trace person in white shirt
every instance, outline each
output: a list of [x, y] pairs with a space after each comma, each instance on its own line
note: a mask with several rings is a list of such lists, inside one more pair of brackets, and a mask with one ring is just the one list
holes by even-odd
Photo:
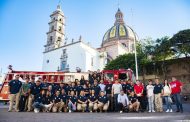
[[171, 102], [172, 104], [171, 96], [170, 98], [171, 92], [171, 87], [167, 80], [164, 81], [163, 90], [163, 95], [165, 100], [166, 106], [167, 104], [167, 108], [166, 112], [173, 112]]
[[105, 94], [106, 90], [106, 88], [105, 90], [106, 86], [105, 84], [104, 86], [104, 81], [102, 80], [100, 80], [100, 84], [99, 84], [101, 91], [103, 91]]
[[128, 107], [129, 103], [128, 97], [124, 92], [122, 89], [121, 92], [118, 96], [118, 100], [117, 98], [118, 104], [118, 108], [121, 114], [122, 113], [123, 113], [124, 110], [125, 112]]
[[149, 107], [149, 111], [147, 112], [155, 112], [154, 107], [154, 92], [153, 94], [154, 86], [152, 84], [152, 80], [149, 80], [149, 86], [148, 84], [146, 88], [147, 90], [147, 94]]
[[119, 95], [122, 89], [122, 86], [117, 79], [116, 81], [115, 79], [115, 82], [112, 86], [112, 96], [114, 99], [114, 109], [116, 113], [118, 110], [118, 101], [117, 103], [118, 93]]

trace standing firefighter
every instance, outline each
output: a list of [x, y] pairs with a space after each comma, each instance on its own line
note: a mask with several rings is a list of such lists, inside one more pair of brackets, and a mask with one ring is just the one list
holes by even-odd
[[8, 88], [10, 95], [9, 94], [10, 103], [8, 112], [11, 112], [13, 108], [13, 104], [15, 100], [16, 105], [15, 106], [15, 111], [17, 111], [18, 113], [19, 109], [18, 106], [19, 108], [19, 102], [20, 92], [19, 94], [22, 84], [20, 80], [19, 82], [19, 75], [16, 75], [14, 80], [11, 80], [8, 85], [9, 87]]

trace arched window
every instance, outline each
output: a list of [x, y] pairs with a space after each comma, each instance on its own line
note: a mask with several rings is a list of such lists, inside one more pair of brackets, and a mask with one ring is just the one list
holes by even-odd
[[61, 41], [61, 37], [58, 37], [57, 41]]
[[59, 26], [59, 30], [61, 33], [62, 29], [61, 26]]

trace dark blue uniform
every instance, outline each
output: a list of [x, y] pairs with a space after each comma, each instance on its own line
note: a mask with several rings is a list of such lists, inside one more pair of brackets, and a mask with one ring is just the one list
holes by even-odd
[[96, 85], [97, 86], [94, 86], [90, 89], [95, 91], [95, 95], [98, 96], [101, 89], [100, 90], [100, 86]]
[[92, 102], [96, 101], [98, 98], [98, 97], [94, 95], [95, 96], [90, 95], [88, 99]]
[[84, 92], [85, 92], [85, 96], [88, 97], [90, 95], [90, 91], [89, 88], [83, 88]]
[[67, 100], [67, 95], [65, 94], [61, 94], [60, 96], [62, 101], [66, 104]]
[[129, 102], [130, 100], [132, 104], [136, 102], [138, 99], [136, 96], [132, 96], [134, 97], [130, 96], [129, 98]]
[[71, 86], [69, 90], [70, 92], [73, 91], [74, 91], [75, 96], [76, 95], [77, 89], [74, 85], [74, 87]]
[[67, 96], [70, 89], [70, 86], [66, 85], [64, 89], [65, 89], [65, 94], [66, 92]]
[[106, 94], [111, 94], [112, 88], [112, 84], [107, 84], [106, 87]]
[[124, 92], [125, 94], [126, 92], [126, 87], [127, 85], [126, 84], [122, 84], [122, 89]]
[[86, 102], [87, 101], [87, 97], [85, 96], [80, 96], [82, 95], [78, 96], [78, 100], [83, 101], [81, 102]]
[[126, 91], [127, 95], [130, 95], [131, 92], [134, 91], [134, 87], [130, 84], [126, 84]]
[[76, 85], [77, 95], [78, 96], [79, 96], [81, 91], [82, 89], [83, 91], [83, 86], [79, 85], [77, 87]]
[[77, 98], [74, 96], [69, 96], [68, 98], [73, 104], [77, 102]]
[[54, 103], [62, 102], [61, 101], [61, 96], [60, 95], [58, 96], [55, 95], [53, 98]]
[[36, 83], [34, 86], [33, 84], [30, 88], [31, 92], [31, 94], [35, 95], [39, 94], [42, 89], [42, 86], [41, 85], [37, 86]]
[[64, 89], [65, 91], [64, 87], [58, 86], [57, 85], [56, 91], [60, 91], [60, 92]]
[[98, 101], [104, 103], [105, 105], [108, 101], [108, 99], [106, 95], [102, 96], [99, 96]]
[[43, 89], [48, 89], [49, 84], [47, 83], [43, 83], [41, 84], [42, 88]]
[[44, 104], [48, 105], [49, 104], [52, 102], [52, 96], [44, 96], [43, 103]]
[[162, 92], [163, 86], [160, 84], [155, 84], [154, 87], [154, 91], [153, 89], [154, 94], [158, 94]]
[[10, 86], [10, 94], [15, 94], [19, 92], [22, 85], [22, 82], [18, 80], [14, 80], [10, 81], [8, 85]]
[[43, 103], [44, 97], [42, 94], [38, 94], [34, 96], [34, 102]]

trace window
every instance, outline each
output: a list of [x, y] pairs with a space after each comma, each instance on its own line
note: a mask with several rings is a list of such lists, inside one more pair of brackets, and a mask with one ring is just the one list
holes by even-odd
[[57, 37], [59, 38], [56, 40], [60, 42], [61, 41], [61, 37]]
[[59, 19], [59, 21], [62, 21], [62, 19]]
[[51, 36], [50, 36], [50, 40], [49, 41], [51, 45], [53, 41], [53, 37]]
[[63, 49], [63, 54], [66, 54], [66, 49]]
[[54, 30], [54, 26], [52, 26], [51, 29], [52, 32]]
[[59, 31], [62, 31], [62, 29], [60, 25], [59, 27]]
[[49, 60], [47, 60], [46, 63], [49, 63]]

